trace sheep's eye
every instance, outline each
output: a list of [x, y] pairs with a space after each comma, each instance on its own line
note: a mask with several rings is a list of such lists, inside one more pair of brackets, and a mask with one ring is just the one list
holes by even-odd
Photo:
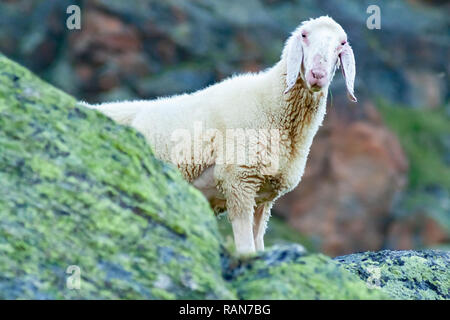
[[304, 33], [302, 33], [302, 37], [305, 38], [306, 38], [306, 34]]
[[345, 40], [341, 42], [341, 45], [345, 45], [347, 41], [346, 42]]

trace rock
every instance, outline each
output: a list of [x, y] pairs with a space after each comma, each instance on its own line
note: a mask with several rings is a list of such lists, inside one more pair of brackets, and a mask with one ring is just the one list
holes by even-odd
[[[444, 246], [450, 242], [450, 216], [448, 213], [449, 201], [448, 195], [444, 203], [440, 204], [439, 199], [430, 197], [427, 201], [433, 201], [434, 203], [428, 207], [436, 210], [412, 210], [407, 212], [396, 214], [392, 219], [389, 224], [387, 231], [385, 243], [386, 247], [391, 248], [397, 248], [401, 250], [405, 250], [417, 247], [425, 247], [430, 248]], [[442, 212], [437, 210], [439, 205], [444, 207]]]
[[32, 0], [22, 3], [19, 1], [2, 1], [0, 4], [0, 51], [17, 60], [24, 63], [30, 68], [36, 72], [45, 72], [57, 58], [61, 48], [62, 43], [68, 30], [65, 24], [66, 9], [73, 2], [69, 0], [46, 2]]
[[450, 299], [450, 253], [447, 251], [429, 250], [419, 251], [396, 251], [385, 250], [378, 252], [372, 252], [358, 253], [333, 259], [353, 273], [357, 275], [362, 279], [369, 282], [374, 287], [379, 287], [396, 299], [418, 299], [422, 300], [435, 299]]
[[[236, 297], [221, 275], [220, 239], [214, 215], [202, 195], [188, 184], [174, 168], [155, 159], [143, 137], [134, 130], [118, 125], [99, 113], [76, 105], [75, 99], [46, 84], [18, 65], [0, 55], [0, 187], [0, 299], [227, 299]], [[81, 290], [71, 290], [65, 285], [69, 275], [65, 271], [72, 265], [79, 266], [81, 273]]]
[[203, 88], [213, 83], [214, 81], [214, 74], [206, 70], [200, 70], [199, 68], [185, 67], [181, 67], [166, 72], [157, 77], [151, 77], [140, 82], [137, 89], [143, 96], [166, 96], [176, 94], [180, 92], [185, 92], [187, 93], [196, 91], [199, 88]]
[[109, 13], [98, 9], [91, 3], [83, 11], [83, 26], [81, 30], [68, 35], [69, 50], [66, 54], [65, 60], [70, 61], [74, 67], [77, 83], [82, 91], [86, 91], [91, 95], [95, 92], [96, 99], [105, 98], [105, 92], [116, 91], [132, 91], [128, 84], [134, 84], [152, 71], [151, 62], [143, 51], [141, 36], [136, 27]]
[[447, 141], [450, 136], [450, 118], [445, 113], [443, 109], [413, 109], [401, 108], [388, 104], [382, 104], [380, 109], [387, 124], [397, 134], [408, 157], [410, 165], [408, 187], [393, 207], [389, 223], [386, 229], [386, 248], [406, 249], [417, 248], [441, 248], [448, 247], [450, 240], [450, 167], [446, 161], [446, 157], [450, 151]]
[[[369, 0], [363, 1], [347, 1], [345, 7], [336, 1], [321, 1], [318, 7], [335, 18], [347, 32], [356, 56], [358, 71], [356, 85], [356, 92], [376, 98], [382, 97], [392, 102], [419, 108], [423, 107], [432, 102], [434, 106], [443, 105], [448, 97], [448, 79], [449, 72], [448, 59], [450, 34], [446, 30], [447, 21], [445, 8], [437, 4], [431, 6], [429, 2], [415, 2], [398, 0], [375, 3]], [[366, 27], [366, 21], [370, 14], [366, 13], [367, 8], [374, 4], [379, 6], [381, 17], [381, 28], [371, 30]], [[438, 83], [438, 87], [432, 89], [429, 85]], [[413, 26], [409, 21], [417, 21]], [[431, 82], [425, 84], [422, 79]]]
[[[393, 102], [420, 107], [427, 105], [439, 106], [445, 103], [448, 96], [448, 48], [447, 17], [444, 4], [415, 1], [392, 1], [378, 4], [381, 11], [381, 30], [370, 30], [365, 27], [368, 16], [366, 11], [371, 1], [348, 0], [343, 7], [339, 2], [306, 0], [298, 2], [263, 0], [230, 0], [225, 3], [220, 2], [180, 0], [176, 1], [142, 0], [132, 5], [119, 0], [103, 0], [81, 1], [82, 27], [78, 32], [65, 29], [66, 8], [73, 3], [68, 0], [45, 2], [38, 0], [31, 0], [24, 3], [17, 1], [0, 3], [0, 50], [43, 75], [61, 56], [75, 68], [88, 67], [94, 76], [89, 84], [74, 77], [72, 90], [86, 100], [98, 100], [98, 96], [112, 87], [95, 86], [103, 69], [107, 69], [122, 81], [114, 82], [114, 86], [133, 90], [144, 77], [158, 76], [158, 73], [176, 64], [200, 62], [216, 75], [216, 80], [242, 70], [258, 70], [273, 64], [279, 57], [283, 40], [303, 20], [327, 14], [336, 19], [347, 31], [357, 59], [357, 74], [356, 91], [358, 96], [384, 97]], [[333, 93], [343, 93], [345, 86], [343, 80], [337, 77], [332, 87]], [[417, 21], [412, 27], [409, 21]], [[62, 45], [70, 50], [61, 50]]]
[[283, 246], [275, 246], [256, 256], [244, 261], [230, 262], [229, 270], [225, 270], [225, 278], [232, 282], [237, 291], [238, 298], [248, 300], [292, 299], [296, 300], [307, 299], [386, 299], [390, 297], [379, 289], [369, 289], [365, 283], [340, 266], [333, 260], [321, 254], [306, 254], [302, 247], [295, 245], [287, 245]]
[[393, 201], [405, 187], [408, 164], [406, 157], [396, 137], [380, 122], [378, 112], [373, 108], [367, 106], [365, 111], [360, 111], [372, 117], [363, 121], [347, 119], [331, 108], [324, 125], [314, 139], [304, 175], [298, 187], [277, 201], [274, 208], [277, 213], [286, 217], [290, 224], [302, 233], [315, 239], [319, 250], [331, 255], [338, 255], [367, 250], [378, 250], [383, 247], [385, 239], [385, 224], [389, 217]]

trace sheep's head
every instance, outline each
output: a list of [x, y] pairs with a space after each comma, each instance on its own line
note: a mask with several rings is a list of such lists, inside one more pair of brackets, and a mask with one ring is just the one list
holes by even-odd
[[286, 62], [287, 73], [286, 75], [287, 93], [294, 85], [300, 75], [309, 90], [314, 91], [327, 90], [337, 68], [341, 67], [346, 83], [348, 95], [350, 100], [356, 102], [356, 98], [354, 95], [354, 81], [356, 72], [354, 54], [347, 40], [347, 36], [342, 27], [331, 18], [327, 16], [303, 22], [292, 34], [287, 42], [282, 56]]

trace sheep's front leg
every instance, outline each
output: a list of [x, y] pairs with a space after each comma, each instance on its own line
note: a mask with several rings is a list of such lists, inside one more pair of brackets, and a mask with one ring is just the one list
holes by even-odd
[[240, 188], [238, 188], [234, 190], [236, 192], [227, 195], [227, 208], [228, 216], [231, 222], [232, 226], [236, 250], [238, 254], [247, 254], [256, 252], [255, 251], [253, 228], [254, 195], [250, 192], [246, 192]]
[[235, 243], [237, 254], [246, 254], [255, 252], [255, 247], [253, 229], [253, 216], [255, 205], [256, 190], [259, 188], [259, 180], [255, 176], [243, 170], [235, 169], [228, 169], [223, 172], [220, 179], [222, 182], [221, 187], [226, 199], [226, 205], [229, 219], [232, 225], [233, 232]]
[[238, 254], [247, 254], [255, 252], [255, 246], [253, 238], [253, 222], [252, 215], [245, 214], [241, 216], [234, 216], [231, 220], [232, 227], [233, 231], [236, 250]]
[[255, 247], [257, 251], [264, 251], [264, 235], [267, 227], [267, 223], [270, 217], [270, 212], [272, 204], [270, 203], [266, 203], [257, 207], [255, 211], [254, 218], [253, 234], [254, 236]]

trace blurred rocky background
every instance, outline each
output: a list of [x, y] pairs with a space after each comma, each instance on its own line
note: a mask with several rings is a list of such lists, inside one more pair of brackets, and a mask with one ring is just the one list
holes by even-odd
[[[274, 221], [269, 225], [268, 235], [271, 243], [295, 239], [312, 249], [332, 255], [339, 255], [359, 251], [386, 249], [449, 248], [450, 239], [450, 110], [449, 101], [450, 7], [448, 1], [390, 0], [363, 1], [287, 0], [140, 0], [132, 1], [110, 0], [74, 1], [58, 0], [2, 0], [0, 4], [0, 51], [24, 65], [51, 83], [80, 99], [92, 102], [155, 97], [197, 90], [238, 72], [257, 71], [273, 65], [279, 59], [284, 39], [302, 20], [328, 14], [344, 27], [355, 52], [357, 67], [356, 92], [359, 102], [356, 106], [346, 100], [342, 75], [336, 74], [329, 96], [328, 112], [325, 123], [315, 138], [304, 177], [299, 187], [279, 201], [274, 209]], [[77, 4], [82, 8], [81, 30], [67, 30], [67, 6]], [[370, 30], [366, 27], [367, 9], [373, 3], [381, 8], [381, 30]]]

